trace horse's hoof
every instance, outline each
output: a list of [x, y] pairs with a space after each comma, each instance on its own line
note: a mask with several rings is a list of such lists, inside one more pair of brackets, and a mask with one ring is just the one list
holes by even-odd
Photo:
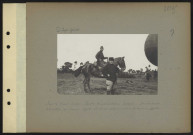
[[84, 92], [87, 93], [89, 92], [85, 90]]

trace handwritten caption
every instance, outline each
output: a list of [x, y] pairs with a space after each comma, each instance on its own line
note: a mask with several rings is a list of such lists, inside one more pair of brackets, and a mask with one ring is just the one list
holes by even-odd
[[173, 27], [171, 30], [170, 28], [171, 38], [173, 36], [175, 32]]
[[165, 5], [164, 8], [164, 12], [171, 13], [171, 14], [175, 14], [177, 6], [178, 5]]
[[97, 111], [114, 110], [158, 110], [159, 108], [159, 103], [153, 102], [144, 102], [138, 103], [126, 102], [120, 103], [122, 102], [91, 102], [87, 101], [83, 103], [76, 102], [68, 103], [58, 102], [54, 102], [48, 101], [46, 104], [46, 110], [49, 111]]
[[59, 33], [74, 33], [79, 31], [81, 29], [77, 28], [68, 28], [60, 27], [56, 27], [56, 32]]

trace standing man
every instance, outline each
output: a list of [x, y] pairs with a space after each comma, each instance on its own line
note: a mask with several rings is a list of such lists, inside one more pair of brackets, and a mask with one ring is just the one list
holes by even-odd
[[146, 76], [146, 80], [149, 81], [151, 77], [150, 70], [151, 72], [150, 66], [149, 64], [149, 66], [144, 68], [146, 68], [145, 74]]
[[119, 73], [119, 68], [114, 65], [114, 59], [115, 58], [111, 57], [109, 59], [109, 64], [108, 64], [104, 67], [102, 72], [106, 78], [107, 91], [107, 95], [111, 95], [110, 94], [114, 95], [114, 91], [115, 91], [113, 88], [113, 87], [115, 84], [117, 80], [117, 73]]
[[77, 61], [74, 62], [73, 70], [74, 72], [77, 68]]
[[81, 62], [80, 65], [80, 67], [83, 66], [83, 62]]
[[151, 66], [149, 64], [148, 69], [150, 72], [151, 70]]
[[100, 48], [100, 51], [96, 54], [95, 58], [96, 56], [97, 61], [97, 65], [100, 66], [101, 61], [105, 60], [103, 59], [108, 59], [108, 57], [104, 57], [103, 53], [104, 47], [102, 45]]

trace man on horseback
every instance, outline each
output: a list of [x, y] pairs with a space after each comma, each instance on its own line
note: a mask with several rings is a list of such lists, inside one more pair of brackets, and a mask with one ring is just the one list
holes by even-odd
[[104, 47], [102, 46], [101, 45], [100, 50], [96, 55], [95, 58], [96, 56], [97, 62], [97, 66], [101, 66], [101, 62], [102, 63], [104, 59], [108, 59], [108, 57], [104, 57], [103, 53]]
[[97, 61], [96, 66], [99, 73], [99, 76], [103, 77], [103, 75], [101, 71], [100, 70], [101, 67], [103, 67], [105, 62], [104, 63], [104, 59], [108, 59], [108, 57], [104, 57], [103, 51], [104, 49], [103, 45], [102, 47], [101, 45], [100, 50], [96, 55], [95, 58], [96, 56]]

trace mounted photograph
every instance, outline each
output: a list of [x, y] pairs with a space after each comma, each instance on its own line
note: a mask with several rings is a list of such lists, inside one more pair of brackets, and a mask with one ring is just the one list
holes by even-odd
[[57, 34], [57, 92], [62, 95], [158, 95], [158, 34]]

